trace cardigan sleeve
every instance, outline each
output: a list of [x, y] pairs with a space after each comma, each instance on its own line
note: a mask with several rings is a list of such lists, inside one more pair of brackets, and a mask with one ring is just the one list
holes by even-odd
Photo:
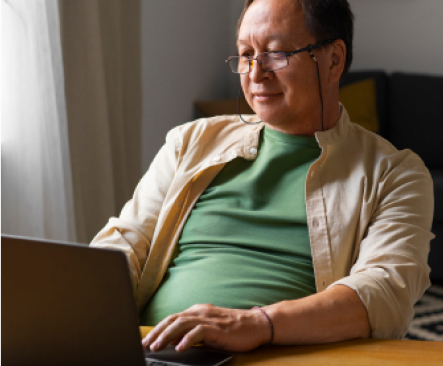
[[136, 187], [133, 197], [124, 206], [119, 217], [112, 217], [103, 229], [95, 236], [90, 245], [94, 247], [119, 250], [123, 251], [127, 255], [134, 292], [140, 280], [142, 272], [150, 250], [152, 239], [164, 201], [176, 171], [178, 158], [179, 147], [175, 129], [171, 130], [167, 135], [165, 143], [153, 160], [148, 170]]
[[405, 162], [391, 171], [379, 184], [379, 200], [367, 229], [367, 233], [361, 242], [358, 257], [351, 269], [350, 275], [334, 283], [330, 286], [341, 284], [353, 289], [360, 297], [367, 309], [373, 338], [402, 338], [407, 332], [414, 314], [413, 307], [430, 284], [429, 277], [430, 270], [427, 263], [431, 239], [433, 235], [430, 231], [432, 222], [434, 201], [432, 180], [428, 171], [418, 157]]

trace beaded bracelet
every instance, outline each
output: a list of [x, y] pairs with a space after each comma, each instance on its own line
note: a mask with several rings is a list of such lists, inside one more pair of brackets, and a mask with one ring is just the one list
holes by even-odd
[[268, 321], [270, 328], [271, 332], [271, 336], [270, 341], [265, 344], [266, 345], [271, 345], [273, 341], [274, 337], [274, 328], [273, 323], [269, 316], [268, 315], [261, 307], [255, 306], [251, 309], [257, 309], [261, 311], [264, 314]]

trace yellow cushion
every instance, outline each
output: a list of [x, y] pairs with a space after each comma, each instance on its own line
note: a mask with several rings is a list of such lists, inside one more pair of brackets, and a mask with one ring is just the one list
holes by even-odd
[[379, 132], [379, 123], [377, 114], [375, 80], [370, 78], [343, 86], [339, 91], [339, 100], [345, 107], [349, 115], [352, 122], [356, 123], [369, 130], [375, 132]]

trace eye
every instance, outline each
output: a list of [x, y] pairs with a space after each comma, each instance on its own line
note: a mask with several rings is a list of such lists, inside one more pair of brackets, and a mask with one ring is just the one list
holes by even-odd
[[249, 51], [242, 51], [244, 52], [240, 52], [239, 55], [240, 56], [244, 56], [249, 57], [253, 55], [253, 51], [252, 53]]
[[242, 47], [238, 47], [237, 49], [238, 51], [238, 55], [241, 56], [253, 56], [255, 52], [253, 48], [249, 45], [243, 45]]
[[283, 51], [270, 51], [268, 52], [271, 58], [272, 57], [274, 59], [279, 59], [277, 60], [285, 59], [286, 57], [286, 53]]

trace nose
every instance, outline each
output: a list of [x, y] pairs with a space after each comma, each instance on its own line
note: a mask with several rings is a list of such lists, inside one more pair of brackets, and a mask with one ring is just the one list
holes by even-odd
[[267, 71], [263, 69], [263, 65], [259, 60], [255, 59], [251, 61], [250, 69], [249, 75], [250, 79], [255, 83], [262, 81], [265, 78], [270, 78], [271, 71]]

